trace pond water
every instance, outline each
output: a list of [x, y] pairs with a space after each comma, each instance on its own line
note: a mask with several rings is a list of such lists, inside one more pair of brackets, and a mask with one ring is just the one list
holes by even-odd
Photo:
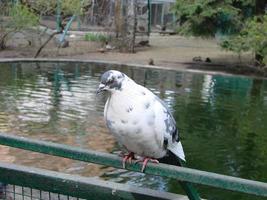
[[[212, 75], [140, 68], [132, 68], [120, 66], [111, 68], [121, 70], [140, 84], [146, 86], [166, 102], [172, 111], [177, 122], [185, 152], [188, 167], [213, 172], [267, 182], [267, 81], [265, 80], [234, 76]], [[105, 96], [96, 97], [95, 91], [99, 83], [99, 76], [111, 67], [98, 65], [77, 63], [51, 63], [24, 63], [0, 64], [0, 131], [2, 132], [87, 148], [108, 152], [118, 151], [118, 147], [112, 136], [108, 133], [103, 120], [103, 111], [105, 100]], [[183, 193], [176, 181], [159, 177], [145, 175], [66, 159], [0, 146], [0, 160], [20, 164], [86, 176], [96, 176], [102, 179], [178, 193]], [[202, 197], [208, 199], [265, 199], [257, 197], [201, 186], [197, 186]]]

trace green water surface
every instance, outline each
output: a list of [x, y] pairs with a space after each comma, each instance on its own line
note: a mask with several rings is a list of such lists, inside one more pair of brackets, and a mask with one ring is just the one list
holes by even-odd
[[[0, 64], [0, 132], [22, 135], [61, 143], [65, 143], [86, 148], [102, 148], [107, 151], [113, 152], [118, 150], [117, 144], [105, 137], [110, 137], [103, 122], [103, 110], [106, 96], [95, 97], [95, 91], [99, 83], [99, 78], [102, 73], [109, 69], [121, 70], [140, 84], [150, 89], [167, 103], [176, 119], [184, 148], [188, 167], [228, 175], [267, 182], [267, 80], [236, 76], [211, 75], [205, 74], [148, 69], [143, 68], [111, 67], [100, 65], [73, 63], [14, 63], [10, 64]], [[105, 168], [100, 168], [100, 177], [104, 179], [178, 193], [182, 193], [177, 181], [114, 169], [106, 171]], [[63, 168], [57, 167], [56, 163], [48, 160], [44, 161], [38, 157], [30, 157], [13, 154], [9, 152], [2, 155], [0, 149], [0, 158], [14, 158], [11, 162], [36, 166], [38, 162], [43, 162], [42, 167], [55, 165], [55, 170], [91, 176], [85, 163], [79, 162], [67, 165]], [[206, 187], [198, 186], [198, 190], [203, 198], [210, 199], [266, 199], [258, 197]]]

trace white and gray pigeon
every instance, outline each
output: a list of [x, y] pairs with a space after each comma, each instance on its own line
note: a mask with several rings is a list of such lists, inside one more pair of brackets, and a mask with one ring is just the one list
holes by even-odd
[[123, 163], [123, 167], [125, 167], [125, 161], [130, 161], [135, 158], [134, 155], [139, 155], [142, 159], [143, 164], [142, 171], [143, 171], [148, 161], [158, 163], [157, 159], [164, 157], [168, 151], [170, 151], [182, 160], [185, 160], [185, 156], [181, 142], [180, 142], [175, 120], [163, 101], [146, 88], [134, 82], [133, 80], [123, 73], [115, 70], [108, 70], [101, 77], [101, 81], [97, 93], [104, 91], [109, 91], [109, 96], [105, 105], [104, 116], [107, 127], [119, 143], [128, 150], [129, 154], [124, 156]]

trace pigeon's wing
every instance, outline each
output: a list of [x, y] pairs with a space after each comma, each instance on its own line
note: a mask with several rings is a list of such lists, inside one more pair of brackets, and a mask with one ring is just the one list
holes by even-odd
[[164, 137], [165, 141], [167, 139], [169, 140], [171, 137], [172, 142], [179, 142], [179, 137], [178, 130], [176, 126], [176, 122], [164, 101], [162, 101], [159, 97], [155, 96], [156, 100], [159, 103], [156, 103], [156, 107], [161, 116], [160, 118], [162, 118], [161, 121], [165, 122], [161, 125], [163, 125], [165, 129], [164, 133]]
[[158, 97], [146, 88], [142, 86], [139, 86], [138, 91], [139, 95], [143, 93], [143, 98], [145, 98], [150, 101], [152, 108], [154, 112], [154, 129], [155, 137], [156, 137], [160, 140], [162, 147], [169, 150], [175, 154], [177, 156], [183, 160], [185, 160], [185, 157], [182, 145], [179, 139], [178, 131], [176, 125], [175, 119], [173, 117], [166, 104]]
[[164, 148], [169, 150], [174, 153], [174, 154], [180, 158], [185, 161], [185, 157], [182, 145], [179, 139], [178, 129], [177, 129], [175, 120], [172, 115], [167, 106], [162, 100], [157, 97], [154, 105], [155, 113], [155, 130], [158, 132], [162, 132], [163, 134], [164, 140], [163, 146]]
[[157, 96], [149, 90], [141, 85], [137, 85], [139, 86], [138, 90], [149, 96], [144, 95], [144, 99], [145, 97], [149, 99], [152, 103], [153, 101], [153, 107], [155, 118], [155, 131], [161, 134], [163, 133], [165, 147], [170, 142], [179, 142], [179, 138], [178, 131], [176, 127], [176, 123], [167, 105]]
[[106, 121], [107, 115], [107, 111], [109, 106], [110, 100], [110, 96], [108, 96], [108, 97], [105, 104], [104, 111], [104, 117]]

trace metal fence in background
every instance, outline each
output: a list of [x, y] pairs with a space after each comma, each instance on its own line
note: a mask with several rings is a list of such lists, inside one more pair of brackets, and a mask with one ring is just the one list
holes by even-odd
[[75, 175], [71, 175], [47, 170], [4, 163], [0, 162], [0, 180], [5, 183], [9, 183], [7, 185], [2, 187], [2, 199], [12, 200], [14, 199], [19, 200], [23, 199], [46, 200], [60, 200], [79, 199], [102, 200], [108, 199], [109, 200], [149, 200], [162, 200], [181, 199], [185, 197], [183, 196], [165, 192], [161, 192], [149, 189], [136, 187], [128, 185], [100, 180], [97, 178], [89, 178]]
[[0, 199], [7, 200], [52, 200], [84, 200], [79, 198], [64, 195], [60, 194], [53, 193], [40, 190], [32, 189], [32, 188], [14, 185], [8, 184], [9, 185], [2, 186], [0, 194]]

